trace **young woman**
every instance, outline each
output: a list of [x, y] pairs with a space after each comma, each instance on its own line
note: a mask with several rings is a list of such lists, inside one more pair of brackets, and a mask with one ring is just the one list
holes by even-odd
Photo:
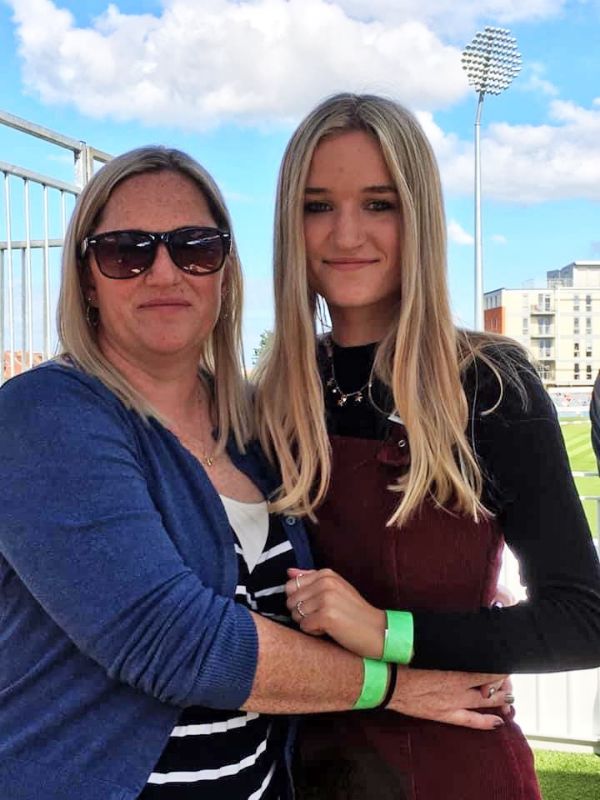
[[[445, 221], [437, 166], [429, 144], [415, 118], [396, 103], [377, 97], [344, 94], [329, 99], [309, 114], [292, 137], [283, 160], [278, 189], [275, 243], [276, 328], [272, 347], [258, 374], [257, 411], [263, 445], [281, 465], [282, 483], [274, 508], [310, 516], [318, 572], [289, 571], [288, 607], [304, 632], [328, 635], [357, 654], [425, 668], [537, 672], [591, 667], [600, 663], [600, 573], [589, 531], [575, 490], [554, 409], [520, 346], [498, 337], [457, 330], [452, 321], [447, 291]], [[317, 718], [303, 726], [298, 787], [308, 797], [480, 800], [481, 796], [527, 800], [539, 798], [531, 753], [510, 712], [492, 736], [376, 711], [350, 719], [347, 714]], [[519, 558], [529, 600], [509, 608], [492, 607], [504, 540]], [[332, 333], [316, 338], [319, 300], [326, 301]]]

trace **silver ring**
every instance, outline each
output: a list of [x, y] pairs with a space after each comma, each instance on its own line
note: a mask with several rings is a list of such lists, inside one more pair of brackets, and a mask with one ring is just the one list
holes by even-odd
[[296, 610], [300, 616], [300, 617], [304, 618], [308, 615], [302, 611], [303, 600], [299, 600], [296, 604]]
[[300, 584], [300, 578], [304, 576], [303, 575], [302, 572], [295, 576], [296, 587], [299, 591], [301, 587]]
[[490, 699], [496, 694], [498, 690], [496, 687], [492, 686], [491, 685], [488, 691], [488, 699]]

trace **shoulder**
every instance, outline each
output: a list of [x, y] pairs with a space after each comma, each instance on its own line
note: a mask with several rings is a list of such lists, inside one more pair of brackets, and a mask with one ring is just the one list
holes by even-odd
[[0, 423], [23, 428], [46, 426], [47, 433], [65, 425], [76, 425], [87, 428], [94, 426], [94, 420], [98, 419], [99, 426], [105, 424], [107, 416], [124, 422], [129, 413], [118, 398], [98, 379], [85, 373], [76, 367], [60, 361], [49, 361], [9, 380], [0, 390]]
[[460, 337], [462, 381], [472, 417], [489, 417], [508, 422], [523, 420], [555, 417], [554, 406], [527, 351], [515, 341], [505, 337], [484, 334], [463, 332]]

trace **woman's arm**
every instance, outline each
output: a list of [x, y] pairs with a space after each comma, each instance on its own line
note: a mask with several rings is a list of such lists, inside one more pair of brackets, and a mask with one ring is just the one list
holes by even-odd
[[[362, 685], [362, 659], [328, 642], [304, 636], [255, 615], [259, 639], [259, 657], [251, 695], [244, 705], [245, 709], [266, 713], [302, 713], [349, 710], [353, 707]], [[494, 709], [504, 705], [511, 688], [502, 675], [419, 670], [400, 668], [393, 697], [387, 708], [408, 715], [483, 730], [491, 730], [502, 724], [501, 718], [489, 713], [482, 714], [472, 709]], [[491, 693], [484, 688], [490, 684], [501, 687], [500, 691]]]
[[[496, 511], [507, 543], [518, 559], [522, 583], [527, 587], [528, 600], [511, 607], [484, 609], [479, 614], [415, 614], [415, 665], [445, 668], [541, 672], [595, 667], [600, 665], [600, 568], [585, 516], [574, 483], [555, 409], [537, 376], [524, 365], [521, 374], [529, 402], [525, 411], [515, 390], [507, 384], [501, 405], [493, 414], [481, 415], [482, 411], [493, 403], [494, 393], [488, 389], [475, 405], [474, 445], [484, 472], [489, 503]], [[479, 367], [482, 387], [494, 385], [485, 367]]]
[[[0, 550], [11, 571], [13, 591], [19, 591], [22, 603], [38, 604], [48, 616], [48, 631], [56, 626], [112, 679], [125, 683], [164, 702], [180, 706], [199, 705], [221, 708], [246, 707], [256, 711], [293, 712], [351, 708], [361, 691], [363, 666], [360, 658], [259, 617], [205, 585], [186, 564], [165, 529], [161, 513], [153, 501], [129, 415], [110, 393], [75, 371], [46, 366], [7, 384], [0, 392], [0, 426], [3, 448], [0, 464]], [[503, 698], [483, 699], [476, 686], [487, 681], [501, 682], [503, 676], [458, 676], [450, 686], [443, 678], [416, 674], [401, 679], [391, 705], [399, 710], [482, 728], [493, 727], [494, 717], [469, 713], [468, 708], [498, 706]]]
[[[545, 672], [600, 666], [600, 569], [583, 510], [577, 495], [555, 410], [537, 377], [523, 364], [522, 376], [529, 403], [525, 410], [515, 389], [507, 384], [500, 407], [489, 415], [480, 413], [493, 406], [499, 394], [496, 379], [487, 367], [479, 367], [480, 396], [475, 403], [474, 446], [484, 472], [488, 505], [496, 508], [506, 541], [519, 560], [522, 579], [528, 590], [528, 600], [510, 607], [482, 609], [476, 612], [413, 612], [414, 633], [412, 667], [507, 672]], [[370, 606], [345, 580], [328, 569], [304, 575], [300, 591], [294, 578], [287, 583], [288, 607], [305, 633], [327, 634], [352, 651], [371, 657], [381, 657], [386, 621], [384, 611]], [[304, 617], [295, 610], [301, 600]]]

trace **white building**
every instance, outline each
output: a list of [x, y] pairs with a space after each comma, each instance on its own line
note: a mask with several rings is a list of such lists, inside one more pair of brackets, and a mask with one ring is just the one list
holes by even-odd
[[543, 378], [549, 386], [591, 387], [600, 366], [600, 261], [576, 261], [558, 270], [547, 271], [547, 287], [539, 289], [498, 289], [484, 294], [484, 318], [486, 330], [510, 336], [528, 348], [538, 363]]

